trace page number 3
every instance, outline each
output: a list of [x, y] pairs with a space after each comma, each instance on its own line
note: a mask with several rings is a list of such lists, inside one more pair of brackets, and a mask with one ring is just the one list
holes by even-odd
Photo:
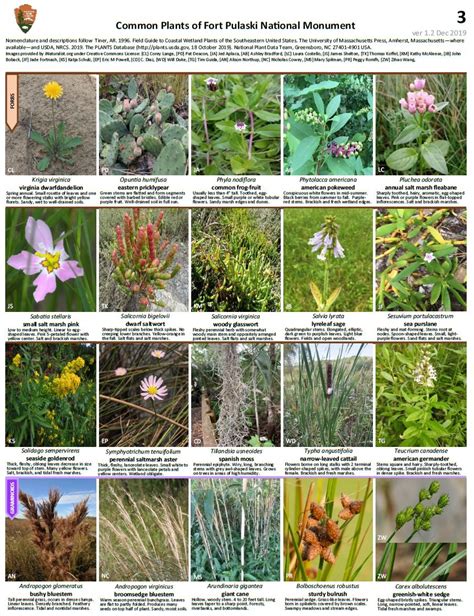
[[457, 23], [462, 24], [466, 22], [466, 15], [465, 11], [459, 11], [457, 12], [458, 18]]

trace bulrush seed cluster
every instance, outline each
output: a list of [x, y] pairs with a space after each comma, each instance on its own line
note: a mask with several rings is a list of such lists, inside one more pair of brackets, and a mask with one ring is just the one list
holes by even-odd
[[[336, 557], [330, 547], [340, 541], [342, 532], [337, 522], [328, 516], [325, 509], [317, 503], [313, 502], [310, 505], [310, 514], [307, 521], [306, 527], [301, 534], [302, 540], [302, 545], [301, 556], [304, 561], [311, 561], [319, 556], [325, 561], [331, 564], [336, 563]], [[342, 509], [337, 516], [344, 521], [349, 521], [362, 510], [363, 501], [354, 501], [344, 494], [341, 494], [341, 501]]]

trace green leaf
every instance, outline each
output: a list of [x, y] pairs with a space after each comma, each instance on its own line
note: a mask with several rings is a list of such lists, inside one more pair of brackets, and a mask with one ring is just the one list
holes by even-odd
[[320, 115], [324, 115], [325, 109], [324, 103], [322, 97], [317, 93], [319, 92], [314, 92], [313, 95], [313, 99], [317, 110]]
[[447, 106], [448, 106], [449, 102], [445, 101], [437, 103], [435, 103], [435, 105], [437, 112], [441, 111], [443, 109]]
[[451, 301], [448, 289], [447, 288], [443, 288], [442, 295], [442, 299], [443, 307], [444, 307], [446, 311], [451, 311]]
[[395, 145], [399, 145], [407, 143], [414, 140], [422, 133], [422, 129], [417, 125], [409, 125], [404, 128], [396, 138], [393, 143]]
[[269, 112], [264, 110], [259, 110], [261, 111], [255, 111], [254, 115], [263, 120], [267, 122], [279, 122], [280, 120], [280, 114], [274, 113]]
[[269, 138], [280, 137], [281, 130], [280, 129], [280, 125], [273, 124], [269, 124], [255, 130], [255, 133], [260, 136]]
[[377, 228], [376, 233], [377, 237], [385, 237], [389, 235], [394, 231], [400, 228], [398, 223], [388, 223]]
[[333, 175], [354, 175], [354, 169], [353, 158], [346, 159], [344, 158], [335, 158], [329, 155], [325, 159], [325, 163]]
[[433, 286], [431, 292], [430, 298], [430, 302], [433, 306], [438, 300], [442, 290], [442, 285], [440, 282], [436, 282]]
[[241, 108], [247, 109], [249, 105], [249, 102], [247, 93], [243, 86], [239, 85], [235, 85], [232, 92], [231, 98], [233, 102]]
[[336, 95], [330, 100], [326, 108], [326, 114], [328, 119], [332, 118], [337, 111], [340, 105], [341, 101], [341, 95]]
[[209, 121], [217, 121], [228, 118], [231, 114], [241, 108], [236, 105], [229, 104], [218, 112], [214, 114], [210, 113], [206, 116]]
[[37, 143], [46, 147], [48, 147], [49, 144], [47, 140], [42, 134], [37, 131], [32, 130], [30, 134], [30, 138]]
[[443, 152], [445, 151], [445, 147], [438, 144], [447, 142], [443, 142], [437, 141], [427, 144], [423, 144], [421, 147], [421, 154], [426, 163], [432, 168], [442, 174], [448, 174], [448, 170]]
[[40, 171], [45, 171], [48, 167], [50, 163], [50, 158], [48, 157], [43, 157], [37, 164], [37, 169]]
[[333, 117], [329, 134], [330, 135], [340, 130], [351, 118], [353, 114], [351, 113], [344, 113]]
[[392, 282], [397, 282], [401, 280], [403, 280], [407, 278], [421, 266], [418, 262], [415, 262], [406, 267], [393, 278]]
[[299, 96], [304, 96], [310, 93], [319, 91], [324, 90], [333, 89], [339, 86], [339, 82], [328, 80], [322, 82], [313, 84], [305, 88], [299, 92]]
[[405, 171], [411, 169], [416, 163], [418, 159], [418, 151], [414, 148], [401, 148], [393, 152], [386, 158], [386, 162], [389, 167], [397, 171]]
[[65, 138], [61, 144], [60, 145], [65, 149], [71, 149], [81, 145], [82, 141], [82, 137], [71, 137], [69, 138]]
[[138, 86], [136, 80], [132, 77], [128, 85], [128, 89], [127, 93], [129, 99], [133, 99], [137, 97], [138, 91]]
[[402, 439], [404, 440], [418, 436], [420, 432], [420, 428], [417, 426], [410, 426], [405, 430], [401, 436]]
[[331, 294], [326, 302], [325, 307], [326, 311], [330, 309], [331, 307], [336, 301], [339, 296], [341, 291], [341, 287], [337, 287]]
[[320, 142], [320, 138], [315, 136], [310, 136], [303, 139], [298, 146], [294, 154], [291, 158], [291, 165], [293, 169], [297, 169], [310, 159], [311, 159], [318, 146]]

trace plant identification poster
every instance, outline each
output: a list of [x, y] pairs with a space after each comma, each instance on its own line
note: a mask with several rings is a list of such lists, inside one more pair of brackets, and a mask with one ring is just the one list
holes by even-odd
[[210, 3], [159, 6], [113, 2], [70, 4], [41, 0], [23, 3], [8, 0], [2, 4], [2, 93], [5, 115], [1, 155], [2, 353], [2, 505], [3, 612], [7, 614], [204, 613], [248, 614], [468, 613], [469, 450], [472, 390], [467, 367], [472, 358], [472, 306], [468, 291], [472, 140], [468, 117], [472, 102], [470, 10], [453, 4], [361, 6], [345, 1], [333, 6], [273, 7], [246, 2], [216, 10]]

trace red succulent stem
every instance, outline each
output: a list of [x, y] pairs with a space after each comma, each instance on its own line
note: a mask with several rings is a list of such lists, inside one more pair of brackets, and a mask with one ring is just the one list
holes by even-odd
[[249, 111], [250, 127], [250, 132], [248, 146], [248, 159], [250, 160], [252, 157], [252, 151], [254, 135], [254, 115], [252, 111]]
[[154, 231], [153, 224], [148, 222], [147, 227], [147, 234], [148, 242], [149, 258], [150, 262], [151, 262], [156, 258], [155, 246]]

